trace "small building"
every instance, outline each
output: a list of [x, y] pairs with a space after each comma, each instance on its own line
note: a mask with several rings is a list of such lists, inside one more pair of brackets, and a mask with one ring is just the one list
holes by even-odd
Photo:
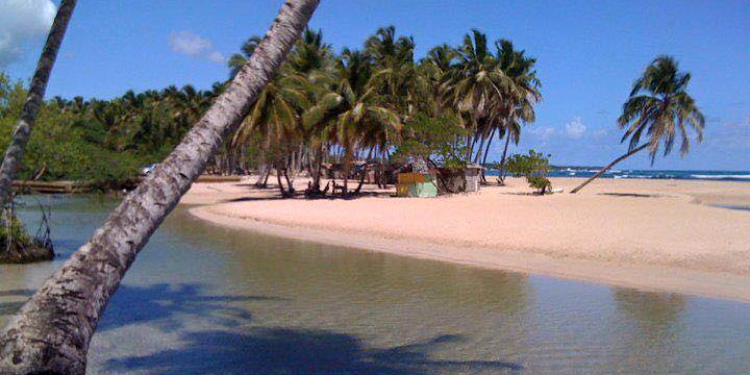
[[437, 175], [433, 172], [423, 173], [398, 173], [398, 181], [396, 185], [397, 189], [397, 196], [402, 197], [421, 197], [419, 198], [436, 197], [438, 193]]
[[477, 192], [480, 190], [481, 182], [481, 174], [484, 167], [478, 165], [470, 164], [466, 168], [458, 170], [454, 169], [441, 169], [441, 175], [444, 177], [441, 186], [442, 190], [448, 193]]

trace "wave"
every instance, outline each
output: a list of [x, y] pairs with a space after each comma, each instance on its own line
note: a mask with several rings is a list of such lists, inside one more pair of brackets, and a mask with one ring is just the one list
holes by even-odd
[[696, 179], [749, 179], [750, 181], [750, 175], [745, 174], [741, 175], [735, 175], [737, 174], [729, 175], [709, 175], [697, 174], [693, 174], [689, 176]]

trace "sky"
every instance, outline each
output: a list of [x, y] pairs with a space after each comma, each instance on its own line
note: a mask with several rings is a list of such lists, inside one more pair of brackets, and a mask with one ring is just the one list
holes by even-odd
[[[690, 155], [680, 159], [678, 151], [667, 157], [658, 157], [653, 167], [647, 155], [637, 155], [621, 164], [621, 168], [750, 170], [750, 0], [651, 0], [552, 1], [468, 0], [322, 0], [310, 26], [324, 31], [324, 38], [338, 50], [345, 46], [357, 48], [379, 27], [394, 25], [399, 34], [415, 37], [418, 58], [435, 45], [445, 43], [457, 46], [473, 27], [485, 32], [491, 41], [501, 38], [512, 40], [516, 47], [537, 58], [537, 71], [542, 83], [543, 102], [537, 106], [537, 121], [524, 128], [519, 146], [511, 146], [511, 152], [524, 152], [529, 148], [549, 153], [555, 165], [603, 165], [627, 151], [615, 122], [634, 81], [657, 55], [667, 54], [676, 57], [682, 69], [693, 74], [688, 90], [707, 119], [704, 141], [699, 144], [693, 139]], [[251, 35], [263, 35], [281, 5], [282, 0], [85, 0], [79, 1], [49, 83], [47, 96], [112, 98], [130, 90], [158, 89], [173, 84], [209, 88], [213, 82], [227, 79], [226, 59]], [[0, 0], [0, 68], [15, 78], [30, 78], [59, 0]], [[498, 160], [503, 146], [495, 140], [489, 160]]]

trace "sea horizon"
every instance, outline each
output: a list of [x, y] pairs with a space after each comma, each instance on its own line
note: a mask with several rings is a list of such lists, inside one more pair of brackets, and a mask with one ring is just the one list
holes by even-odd
[[[750, 171], [724, 170], [670, 170], [648, 169], [610, 169], [603, 174], [600, 178], [622, 179], [632, 179], [697, 180], [726, 181], [750, 182]], [[564, 178], [585, 178], [590, 177], [597, 173], [602, 167], [587, 167], [565, 166], [559, 167], [555, 166], [549, 173], [549, 177]], [[498, 171], [491, 170], [486, 174], [491, 175], [498, 175]]]

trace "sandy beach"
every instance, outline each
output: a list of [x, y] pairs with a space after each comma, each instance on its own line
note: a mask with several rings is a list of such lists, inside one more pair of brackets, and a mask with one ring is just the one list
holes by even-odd
[[[597, 180], [577, 195], [566, 194], [581, 180], [564, 178], [552, 180], [554, 187], [563, 189], [566, 193], [535, 197], [523, 180], [511, 179], [507, 187], [487, 186], [480, 193], [425, 199], [392, 198], [393, 191], [379, 191], [367, 186], [368, 196], [354, 199], [279, 199], [273, 184], [264, 190], [254, 189], [250, 183], [196, 183], [181, 203], [195, 206], [189, 211], [196, 217], [218, 225], [304, 240], [489, 268], [500, 269], [645, 289], [750, 301], [750, 212], [716, 206], [750, 206], [750, 184], [731, 182], [656, 180]], [[299, 181], [300, 190], [307, 181]]]

